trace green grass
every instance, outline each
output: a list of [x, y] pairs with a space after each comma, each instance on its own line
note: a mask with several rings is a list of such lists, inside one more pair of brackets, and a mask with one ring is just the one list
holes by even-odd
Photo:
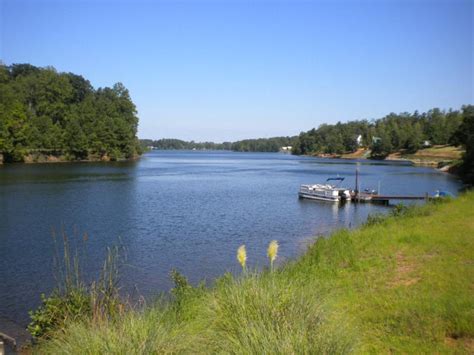
[[222, 276], [210, 290], [201, 286], [193, 288], [182, 281], [173, 293], [174, 301], [159, 300], [141, 310], [131, 310], [119, 318], [71, 323], [33, 349], [40, 353], [98, 354], [113, 353], [127, 354], [154, 353], [244, 353], [267, 354], [310, 353], [472, 353], [474, 349], [474, 193], [468, 193], [456, 200], [402, 211], [401, 215], [381, 220], [375, 218], [372, 224], [353, 231], [340, 230], [328, 238], [320, 239], [299, 259], [280, 267], [273, 272], [249, 273], [242, 277]]

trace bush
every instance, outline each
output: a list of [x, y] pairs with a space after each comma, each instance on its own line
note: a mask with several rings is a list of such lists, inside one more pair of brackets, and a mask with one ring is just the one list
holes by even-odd
[[65, 294], [61, 294], [57, 289], [47, 298], [43, 293], [41, 296], [42, 304], [37, 310], [29, 312], [31, 321], [27, 328], [30, 333], [34, 338], [47, 337], [54, 331], [63, 327], [67, 322], [81, 320], [92, 316], [91, 300], [90, 296], [85, 289], [74, 289]]
[[370, 226], [377, 225], [381, 224], [385, 222], [387, 218], [387, 216], [381, 213], [378, 213], [374, 214], [369, 214], [365, 223], [364, 222], [364, 226]]

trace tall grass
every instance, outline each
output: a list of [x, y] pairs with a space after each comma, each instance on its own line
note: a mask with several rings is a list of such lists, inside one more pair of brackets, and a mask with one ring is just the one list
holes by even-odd
[[[29, 331], [36, 339], [49, 338], [55, 331], [60, 331], [67, 325], [74, 322], [93, 320], [101, 320], [105, 318], [114, 317], [124, 312], [125, 306], [119, 295], [119, 266], [120, 250], [118, 246], [108, 248], [102, 268], [97, 279], [89, 283], [84, 279], [81, 261], [86, 257], [84, 247], [88, 236], [83, 236], [81, 245], [75, 243], [71, 246], [71, 241], [64, 229], [61, 229], [61, 245], [54, 230], [53, 237], [55, 250], [54, 265], [55, 278], [57, 282], [56, 287], [49, 296], [41, 295], [42, 303], [38, 309], [30, 312], [31, 322], [28, 326]], [[78, 237], [72, 240], [77, 241]]]
[[474, 193], [469, 193], [453, 201], [407, 209], [402, 207], [382, 221], [351, 231], [338, 231], [329, 238], [321, 238], [300, 258], [275, 269], [258, 273], [250, 270], [237, 276], [227, 274], [218, 279], [212, 288], [192, 287], [183, 275], [172, 273], [175, 284], [171, 299], [160, 299], [144, 309], [127, 310], [121, 317], [108, 317], [98, 321], [91, 319], [67, 322], [62, 330], [40, 345], [39, 352], [75, 354], [128, 353], [133, 354], [156, 353], [230, 353], [234, 354], [359, 353], [471, 353], [474, 335], [473, 259], [474, 251]]
[[209, 305], [209, 312], [214, 321], [207, 336], [209, 343], [207, 348], [215, 352], [260, 353], [278, 354], [344, 352], [352, 349], [354, 341], [345, 324], [337, 324], [329, 318], [329, 314], [324, 308], [322, 296], [318, 291], [307, 287], [296, 278], [292, 279], [283, 274], [273, 275], [252, 273], [246, 277], [222, 284], [214, 290], [213, 296]]

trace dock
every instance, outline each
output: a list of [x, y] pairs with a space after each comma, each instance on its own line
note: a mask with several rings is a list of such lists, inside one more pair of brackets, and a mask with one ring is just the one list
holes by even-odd
[[356, 167], [355, 182], [355, 190], [350, 191], [351, 201], [358, 203], [374, 203], [386, 205], [390, 205], [390, 201], [397, 200], [423, 200], [427, 201], [432, 198], [426, 192], [424, 196], [404, 195], [383, 195], [379, 194], [380, 190], [380, 183], [377, 192], [374, 191], [370, 193], [365, 191], [360, 191], [359, 176], [359, 166]]
[[25, 346], [31, 343], [31, 335], [26, 331], [26, 327], [20, 325], [6, 317], [0, 314], [0, 355], [16, 354]]
[[432, 198], [425, 194], [424, 196], [404, 195], [390, 195], [370, 194], [362, 192], [359, 193], [353, 192], [351, 194], [351, 202], [370, 203], [375, 203], [387, 205], [393, 200], [424, 200], [426, 201]]

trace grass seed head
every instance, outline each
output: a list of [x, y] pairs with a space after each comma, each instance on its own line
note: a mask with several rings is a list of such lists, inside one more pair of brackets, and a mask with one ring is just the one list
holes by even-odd
[[275, 240], [274, 240], [270, 242], [270, 243], [267, 250], [267, 254], [271, 262], [273, 263], [277, 256], [279, 246], [277, 241]]
[[245, 246], [246, 245], [242, 245], [238, 248], [237, 253], [237, 259], [238, 261], [241, 265], [243, 269], [245, 269], [247, 257]]

